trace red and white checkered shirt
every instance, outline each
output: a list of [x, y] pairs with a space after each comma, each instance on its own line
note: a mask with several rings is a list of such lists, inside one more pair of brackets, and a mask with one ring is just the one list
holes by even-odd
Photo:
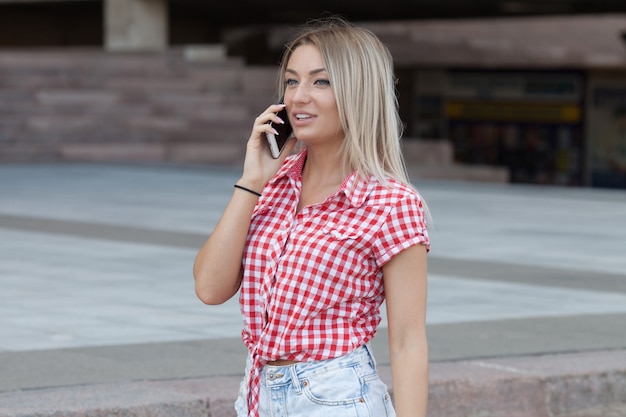
[[372, 339], [381, 320], [380, 307], [384, 299], [382, 266], [398, 253], [415, 244], [429, 245], [422, 202], [419, 196], [411, 187], [391, 179], [386, 187], [373, 177], [362, 180], [353, 173], [345, 179], [337, 192], [321, 203], [306, 207], [296, 214], [301, 188], [301, 174], [306, 156], [304, 152], [287, 158], [280, 170], [266, 186], [253, 212], [244, 253], [240, 303], [244, 322], [243, 339], [251, 355], [253, 363], [248, 385], [249, 416], [258, 416], [259, 371], [267, 361], [279, 360], [308, 361], [334, 358], [348, 353]]

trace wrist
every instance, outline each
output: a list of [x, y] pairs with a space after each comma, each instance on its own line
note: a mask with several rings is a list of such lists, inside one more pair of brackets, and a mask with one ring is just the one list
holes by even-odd
[[[257, 197], [261, 197], [262, 195], [260, 191], [259, 191], [255, 188], [248, 187], [247, 185], [242, 185], [242, 182], [238, 181], [238, 182], [234, 184], [234, 188], [248, 193]], [[259, 190], [261, 190], [260, 187]]]
[[264, 187], [267, 182], [260, 179], [247, 177], [242, 175], [235, 183], [236, 184], [248, 188], [257, 192], [262, 192]]

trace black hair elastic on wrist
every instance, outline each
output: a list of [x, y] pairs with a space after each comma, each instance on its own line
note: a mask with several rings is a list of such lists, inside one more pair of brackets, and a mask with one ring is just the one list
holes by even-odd
[[239, 185], [237, 184], [235, 184], [234, 187], [248, 192], [257, 196], [260, 197], [262, 196], [262, 194], [247, 188]]

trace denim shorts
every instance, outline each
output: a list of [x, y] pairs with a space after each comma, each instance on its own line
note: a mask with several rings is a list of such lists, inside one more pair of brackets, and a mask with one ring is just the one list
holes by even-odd
[[[285, 366], [264, 366], [261, 372], [261, 389], [259, 399], [259, 417], [395, 417], [395, 413], [387, 387], [378, 376], [376, 369], [376, 363], [369, 346], [365, 345], [341, 357], [321, 361], [303, 362]], [[238, 417], [247, 417], [246, 388], [251, 362], [249, 357], [245, 376], [241, 384], [235, 407]]]

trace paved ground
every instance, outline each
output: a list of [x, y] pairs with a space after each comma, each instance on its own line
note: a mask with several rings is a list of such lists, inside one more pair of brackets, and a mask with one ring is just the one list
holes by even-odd
[[[191, 269], [195, 253], [210, 232], [232, 192], [239, 171], [228, 168], [166, 167], [74, 164], [70, 165], [0, 165], [0, 412], [2, 399], [27, 390], [95, 384], [242, 375], [245, 352], [238, 338], [241, 324], [235, 299], [217, 308], [202, 305], [194, 296]], [[626, 351], [626, 192], [619, 191], [427, 181], [415, 180], [433, 214], [428, 323], [432, 363], [551, 354]], [[380, 363], [387, 364], [384, 326], [373, 344]]]

